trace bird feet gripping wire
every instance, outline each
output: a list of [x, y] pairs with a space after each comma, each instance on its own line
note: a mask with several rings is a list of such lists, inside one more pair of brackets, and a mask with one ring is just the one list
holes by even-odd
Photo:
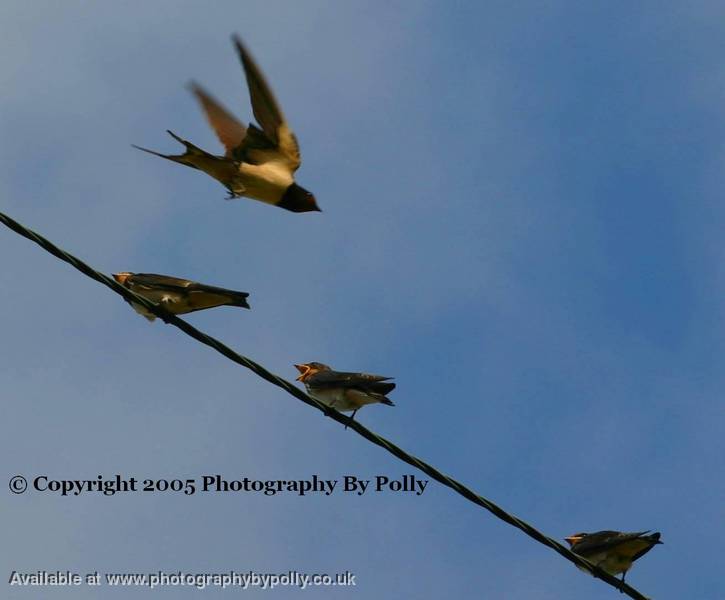
[[[353, 421], [358, 409], [355, 409], [350, 417], [350, 421]], [[344, 429], [346, 430], [348, 427], [349, 423], [345, 425]]]

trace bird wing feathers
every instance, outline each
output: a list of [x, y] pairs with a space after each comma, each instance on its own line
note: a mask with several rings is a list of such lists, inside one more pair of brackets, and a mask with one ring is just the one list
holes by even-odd
[[247, 128], [222, 105], [197, 83], [193, 82], [188, 86], [200, 103], [204, 111], [209, 123], [224, 146], [226, 150], [226, 155], [231, 156], [235, 149], [239, 147], [245, 139]]
[[311, 387], [320, 388], [351, 388], [385, 395], [395, 388], [395, 383], [387, 381], [393, 378], [384, 376], [364, 373], [338, 372], [330, 370], [331, 371], [320, 371], [309, 378], [308, 382]]
[[650, 536], [647, 538], [643, 538], [649, 531], [626, 533], [622, 533], [614, 531], [602, 531], [588, 536], [574, 546], [572, 550], [583, 556], [607, 551], [631, 542], [640, 541], [648, 547], [639, 551], [633, 559], [638, 558], [648, 551], [657, 541], [658, 537]]
[[151, 288], [164, 289], [171, 291], [184, 293], [188, 291], [188, 287], [195, 282], [179, 278], [151, 273], [136, 273], [130, 277], [129, 282], [133, 285], [138, 285]]
[[[302, 162], [298, 143], [261, 71], [252, 57], [239, 38], [235, 36], [233, 40], [245, 72], [254, 116], [261, 127], [258, 133], [263, 133], [269, 142], [268, 146], [276, 147], [282, 159], [291, 171], [296, 171]], [[248, 136], [236, 151], [243, 153], [249, 152], [259, 147], [258, 136]]]
[[145, 273], [139, 273], [133, 275], [131, 279], [132, 284], [154, 289], [159, 290], [165, 290], [174, 293], [192, 296], [201, 304], [206, 304], [200, 300], [202, 295], [211, 296], [224, 297], [226, 301], [235, 300], [241, 302], [250, 295], [245, 292], [241, 292], [224, 288], [202, 284], [192, 281], [174, 277], [162, 275]]

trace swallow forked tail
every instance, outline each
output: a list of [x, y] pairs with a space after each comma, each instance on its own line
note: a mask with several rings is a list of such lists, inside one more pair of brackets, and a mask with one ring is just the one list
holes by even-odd
[[[203, 285], [198, 285], [196, 291], [204, 293], [207, 297], [207, 301], [211, 304], [218, 306], [227, 305], [225, 306], [240, 307], [250, 309], [250, 306], [247, 300], [249, 293], [243, 292], [212, 286]], [[203, 303], [204, 299], [199, 301]]]
[[132, 147], [159, 157], [188, 166], [195, 168], [199, 168], [195, 163], [195, 157], [202, 157], [209, 158], [213, 160], [215, 157], [191, 143], [181, 138], [168, 129], [167, 131], [168, 134], [185, 146], [186, 150], [184, 154], [180, 155], [169, 155], [132, 144]]
[[382, 396], [380, 403], [390, 406], [396, 406], [386, 395], [392, 391], [396, 387], [396, 383], [384, 382], [377, 382], [374, 387], [374, 391]]
[[250, 309], [250, 306], [247, 300], [249, 294], [244, 292], [230, 292], [229, 295], [231, 299], [229, 306], [240, 307]]
[[659, 532], [655, 532], [651, 534], [647, 535], [650, 532], [643, 532], [642, 537], [644, 539], [654, 544], [662, 544], [664, 543], [660, 541], [661, 533]]

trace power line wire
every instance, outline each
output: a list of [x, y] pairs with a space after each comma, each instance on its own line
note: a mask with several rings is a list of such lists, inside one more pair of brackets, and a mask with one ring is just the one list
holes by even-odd
[[636, 600], [651, 600], [634, 588], [614, 577], [520, 519], [423, 461], [411, 455], [393, 443], [371, 431], [358, 422], [317, 401], [286, 380], [275, 375], [256, 362], [237, 353], [221, 342], [197, 329], [158, 305], [124, 287], [111, 278], [95, 270], [81, 260], [61, 249], [45, 238], [0, 211], [0, 221], [14, 232], [34, 242], [59, 259], [69, 264], [87, 276], [106, 286], [129, 301], [140, 304], [165, 322], [173, 325], [198, 341], [212, 348], [234, 362], [251, 370], [258, 376], [279, 387], [303, 402], [321, 411], [327, 416], [353, 430], [372, 443], [383, 448], [401, 460], [418, 469], [475, 504], [491, 512], [494, 516], [519, 529], [538, 542], [552, 549], [571, 562]]

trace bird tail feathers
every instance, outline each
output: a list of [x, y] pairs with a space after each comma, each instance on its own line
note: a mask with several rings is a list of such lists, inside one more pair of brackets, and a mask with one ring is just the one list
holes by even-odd
[[230, 294], [232, 300], [229, 305], [239, 307], [250, 309], [250, 306], [247, 300], [249, 294], [242, 292], [234, 292]]
[[140, 150], [165, 159], [198, 169], [195, 158], [200, 157], [214, 159], [215, 157], [200, 148], [176, 135], [171, 130], [166, 131], [176, 140], [185, 146], [186, 150], [184, 154], [180, 155], [171, 155], [165, 154], [135, 145], [131, 145], [135, 148]]
[[376, 393], [383, 395], [386, 395], [395, 389], [396, 385], [395, 383], [387, 382], [375, 382], [368, 384], [370, 389]]
[[656, 532], [646, 536], [643, 536], [643, 538], [655, 544], [662, 544], [664, 543], [660, 541], [661, 534], [660, 532]]

